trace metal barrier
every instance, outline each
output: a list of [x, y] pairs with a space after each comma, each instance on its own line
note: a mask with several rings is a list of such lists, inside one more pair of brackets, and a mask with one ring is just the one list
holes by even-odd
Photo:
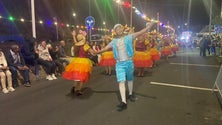
[[220, 69], [217, 76], [215, 83], [213, 87], [213, 91], [215, 91], [216, 88], [219, 93], [221, 98], [222, 98], [222, 66], [221, 64]]

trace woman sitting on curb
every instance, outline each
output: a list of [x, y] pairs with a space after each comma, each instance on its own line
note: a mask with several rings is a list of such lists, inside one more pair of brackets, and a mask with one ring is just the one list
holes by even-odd
[[[14, 91], [16, 90], [12, 87], [12, 81], [11, 72], [9, 70], [6, 59], [4, 55], [4, 54], [0, 48], [0, 72], [1, 84], [3, 93], [8, 93], [10, 90], [11, 92]], [[7, 77], [8, 89], [6, 86], [6, 76]]]

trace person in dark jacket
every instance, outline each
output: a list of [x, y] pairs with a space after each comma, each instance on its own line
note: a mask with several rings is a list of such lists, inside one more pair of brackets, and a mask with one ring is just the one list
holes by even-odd
[[69, 64], [69, 60], [70, 56], [67, 55], [65, 49], [66, 44], [64, 40], [61, 40], [60, 43], [59, 47], [58, 45], [57, 48], [58, 58], [60, 62], [65, 63], [67, 66]]
[[39, 76], [38, 56], [37, 51], [38, 50], [34, 47], [36, 46], [35, 43], [35, 39], [31, 37], [27, 36], [25, 36], [24, 41], [25, 39], [23, 46], [21, 48], [21, 52], [25, 61], [25, 62], [30, 68], [33, 67], [34, 69], [34, 71], [33, 71], [36, 77], [37, 80]]
[[62, 58], [61, 60], [59, 57], [59, 47], [56, 45], [52, 45], [48, 44], [49, 48], [49, 52], [58, 70], [57, 72], [57, 76], [60, 76], [65, 69], [65, 67], [63, 65], [64, 62]]
[[10, 50], [6, 52], [6, 59], [10, 70], [12, 74], [12, 81], [13, 87], [17, 87], [18, 85], [18, 80], [17, 82], [18, 75], [17, 71], [21, 72], [23, 77], [24, 77], [24, 86], [28, 87], [32, 86], [30, 84], [29, 73], [29, 69], [27, 65], [26, 65], [23, 57], [20, 51], [20, 49], [18, 45], [14, 44], [15, 45], [12, 45]]

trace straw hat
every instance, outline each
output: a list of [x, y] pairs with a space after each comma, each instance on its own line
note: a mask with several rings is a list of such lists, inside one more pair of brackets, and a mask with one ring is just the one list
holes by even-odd
[[77, 41], [79, 42], [75, 43], [75, 46], [81, 46], [85, 44], [86, 43], [86, 39], [84, 35], [82, 34], [78, 34], [77, 37]]

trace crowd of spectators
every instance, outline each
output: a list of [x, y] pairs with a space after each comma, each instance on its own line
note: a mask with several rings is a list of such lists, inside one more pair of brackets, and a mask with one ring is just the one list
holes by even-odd
[[11, 92], [16, 90], [14, 89], [20, 85], [18, 79], [19, 76], [22, 76], [22, 84], [26, 87], [31, 87], [30, 73], [33, 73], [37, 81], [39, 79], [39, 75], [40, 65], [47, 75], [46, 74], [46, 79], [49, 80], [53, 80], [57, 79], [58, 75], [59, 77], [65, 69], [65, 66], [69, 64], [69, 55], [68, 57], [64, 48], [66, 44], [64, 40], [62, 40], [58, 43], [54, 42], [49, 42], [45, 40], [42, 40], [38, 42], [34, 38], [27, 36], [24, 37], [24, 42], [21, 44], [14, 43], [11, 45], [9, 45], [9, 49], [4, 50], [4, 51], [0, 49], [0, 68], [1, 88], [3, 93], [7, 93], [11, 91]]
[[215, 55], [220, 56], [222, 55], [221, 51], [222, 43], [222, 38], [221, 40], [220, 36], [215, 35], [209, 36], [210, 35], [207, 35], [203, 36], [200, 40], [198, 44], [200, 48], [200, 56], [206, 57], [204, 56], [209, 55]]

